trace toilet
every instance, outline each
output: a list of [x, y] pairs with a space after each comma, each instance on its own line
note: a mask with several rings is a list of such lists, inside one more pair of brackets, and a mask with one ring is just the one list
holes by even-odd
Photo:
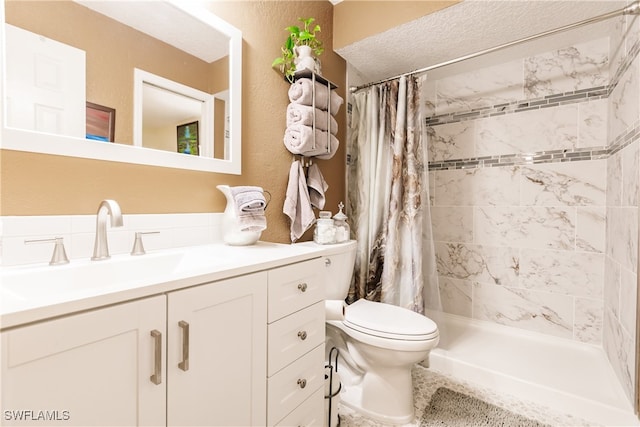
[[335, 346], [339, 351], [338, 370], [342, 383], [340, 398], [342, 403], [365, 416], [386, 424], [405, 424], [414, 420], [413, 390], [411, 372], [413, 365], [428, 358], [430, 351], [438, 344], [439, 336], [437, 325], [427, 317], [401, 307], [361, 299], [345, 307], [343, 317], [335, 314], [335, 306], [346, 298], [353, 273], [357, 242], [350, 241], [345, 243], [327, 246], [325, 254], [325, 295], [327, 312], [325, 348], [328, 360], [329, 351]]

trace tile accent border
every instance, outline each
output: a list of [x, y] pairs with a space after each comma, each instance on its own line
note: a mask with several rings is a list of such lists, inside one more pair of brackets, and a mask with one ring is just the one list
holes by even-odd
[[[463, 169], [548, 163], [605, 159], [623, 149], [640, 138], [640, 120], [637, 120], [628, 131], [606, 145], [596, 147], [542, 151], [538, 152], [466, 158], [433, 162], [429, 162], [428, 171], [458, 169]], [[640, 40], [635, 43], [618, 68], [609, 85], [550, 95], [536, 99], [516, 101], [509, 103], [474, 109], [469, 111], [450, 113], [425, 117], [426, 126], [435, 126], [445, 124], [541, 109], [608, 98], [618, 84], [621, 77], [632, 64], [640, 52]]]
[[525, 153], [455, 159], [428, 163], [428, 171], [442, 170], [464, 169], [490, 167], [566, 162], [605, 159], [623, 149], [632, 143], [640, 139], [640, 120], [637, 120], [633, 126], [626, 133], [619, 136], [608, 146], [604, 146], [585, 148], [552, 150], [529, 153]]
[[576, 161], [604, 159], [608, 158], [611, 153], [607, 146], [598, 147], [575, 149], [564, 149], [527, 153], [489, 156], [450, 160], [435, 162], [429, 162], [429, 171], [440, 170], [463, 169], [522, 165]]
[[430, 116], [425, 118], [425, 125], [431, 126], [458, 122], [475, 119], [491, 117], [540, 109], [599, 99], [603, 99], [607, 98], [610, 91], [610, 86], [601, 86], [597, 87], [550, 95], [540, 98], [525, 100], [520, 100], [509, 103], [500, 104], [492, 106], [479, 108], [464, 112], [446, 113], [446, 114]]

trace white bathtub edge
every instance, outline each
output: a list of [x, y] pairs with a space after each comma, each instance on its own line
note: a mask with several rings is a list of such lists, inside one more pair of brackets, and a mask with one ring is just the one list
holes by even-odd
[[[561, 413], [569, 414], [581, 419], [608, 426], [640, 426], [640, 422], [634, 414], [629, 402], [623, 402], [619, 408], [591, 399], [541, 384], [526, 380], [504, 372], [474, 363], [472, 354], [462, 356], [453, 354], [443, 348], [437, 348], [431, 351], [430, 360], [430, 369], [495, 391], [499, 393], [511, 395], [521, 400], [528, 401], [542, 405]], [[443, 313], [429, 313], [429, 317], [435, 320], [441, 330], [445, 332], [449, 325], [463, 326], [481, 332], [488, 329], [492, 333], [503, 332], [506, 339], [517, 337], [523, 339], [537, 339], [536, 344], [540, 346], [540, 334], [534, 334], [524, 330], [521, 335], [517, 329], [483, 322]], [[550, 349], [555, 344], [572, 345], [570, 341], [566, 340], [559, 341], [554, 337], [549, 338]], [[522, 361], [526, 366], [534, 369], [535, 362]], [[576, 342], [576, 347], [585, 347], [581, 344]], [[601, 363], [607, 363], [603, 356]]]

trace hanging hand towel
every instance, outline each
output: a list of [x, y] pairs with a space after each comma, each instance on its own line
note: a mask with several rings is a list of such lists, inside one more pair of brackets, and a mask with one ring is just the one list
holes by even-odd
[[[334, 90], [329, 90], [327, 86], [317, 82], [315, 82], [315, 107], [327, 111], [330, 100], [331, 114], [335, 115], [344, 101]], [[291, 102], [305, 105], [312, 106], [313, 96], [313, 80], [306, 78], [302, 78], [295, 81], [290, 87], [288, 91], [289, 98]]]
[[[331, 159], [339, 147], [339, 143], [336, 137], [327, 132], [316, 129], [315, 134], [315, 142], [313, 129], [309, 126], [301, 125], [288, 126], [285, 131], [284, 140], [284, 144], [291, 153], [308, 157], [315, 156], [322, 159]], [[330, 145], [330, 151], [326, 150], [328, 142]]]
[[289, 176], [289, 180], [286, 192], [286, 197], [284, 202], [283, 211], [291, 220], [290, 229], [290, 237], [292, 243], [296, 241], [312, 226], [315, 221], [315, 216], [311, 205], [303, 168], [301, 162], [296, 160], [292, 163]]
[[287, 122], [287, 126], [298, 124], [310, 126], [313, 126], [314, 113], [315, 115], [316, 128], [325, 131], [330, 130], [331, 135], [336, 135], [338, 128], [337, 122], [334, 117], [327, 112], [310, 106], [294, 103], [290, 103], [287, 108], [286, 118]]
[[264, 212], [266, 205], [266, 201], [264, 197], [264, 192], [261, 187], [251, 186], [238, 186], [234, 187], [230, 187], [231, 194], [235, 202], [238, 221], [240, 231], [253, 231], [255, 232], [265, 230], [267, 226], [266, 218]]
[[313, 206], [320, 210], [324, 209], [325, 201], [325, 193], [329, 187], [324, 178], [317, 164], [313, 163], [308, 170], [307, 184], [309, 192], [310, 201]]

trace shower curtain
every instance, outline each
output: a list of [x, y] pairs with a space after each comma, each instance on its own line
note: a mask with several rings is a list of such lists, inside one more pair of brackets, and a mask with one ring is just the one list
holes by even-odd
[[427, 161], [426, 138], [420, 108], [420, 83], [414, 75], [370, 87], [353, 95], [351, 108], [348, 147], [349, 165], [347, 174], [349, 210], [358, 244], [355, 271], [347, 302], [352, 302], [361, 298], [401, 306], [423, 314], [425, 309], [441, 309], [431, 226]]

